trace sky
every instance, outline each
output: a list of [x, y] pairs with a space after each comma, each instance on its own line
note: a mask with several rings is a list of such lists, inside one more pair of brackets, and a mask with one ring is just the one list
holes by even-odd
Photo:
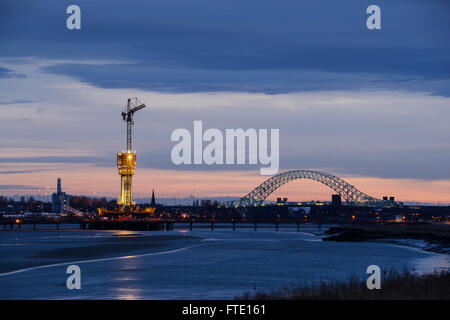
[[[128, 97], [137, 97], [150, 107], [136, 113], [134, 139], [138, 162], [133, 188], [135, 197], [150, 197], [153, 188], [160, 197], [187, 196], [243, 196], [269, 177], [259, 175], [259, 165], [212, 166], [176, 166], [170, 160], [171, 132], [179, 127], [193, 130], [193, 120], [202, 120], [205, 129], [263, 128], [280, 130], [280, 172], [295, 169], [317, 169], [339, 176], [371, 196], [393, 195], [403, 201], [450, 203], [450, 5], [446, 0], [334, 1], [263, 0], [257, 1], [160, 0], [96, 1], [5, 0], [0, 6], [0, 195], [53, 193], [57, 177], [62, 177], [64, 190], [71, 194], [118, 196], [121, 182], [115, 167], [115, 153], [125, 150], [125, 126], [120, 115]], [[381, 7], [381, 30], [368, 30], [366, 8], [373, 3]], [[75, 3], [81, 8], [81, 30], [68, 30], [66, 8]]]

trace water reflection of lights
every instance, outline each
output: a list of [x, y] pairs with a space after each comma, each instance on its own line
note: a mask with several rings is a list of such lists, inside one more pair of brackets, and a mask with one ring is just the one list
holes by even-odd
[[141, 290], [133, 288], [118, 288], [114, 291], [116, 291], [115, 299], [126, 300], [138, 300], [142, 298], [141, 291]]
[[131, 255], [129, 256], [118, 257], [120, 258], [118, 259], [130, 259], [135, 258], [138, 256]]
[[124, 236], [129, 237], [140, 236], [141, 234], [134, 231], [121, 230], [119, 231], [114, 231], [113, 236], [117, 236], [120, 237]]

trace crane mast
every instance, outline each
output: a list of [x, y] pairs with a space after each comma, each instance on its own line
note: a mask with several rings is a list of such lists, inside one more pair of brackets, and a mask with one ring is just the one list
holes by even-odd
[[127, 121], [127, 152], [131, 152], [132, 146], [132, 131], [133, 121]]

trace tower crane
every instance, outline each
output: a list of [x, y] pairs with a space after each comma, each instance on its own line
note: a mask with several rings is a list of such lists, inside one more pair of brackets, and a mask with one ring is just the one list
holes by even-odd
[[121, 193], [119, 197], [118, 204], [121, 205], [122, 211], [126, 214], [131, 214], [132, 208], [135, 203], [132, 200], [132, 177], [134, 174], [136, 166], [136, 152], [132, 152], [132, 128], [134, 124], [133, 117], [135, 112], [147, 106], [143, 103], [142, 103], [136, 98], [129, 98], [125, 110], [121, 114], [123, 119], [127, 125], [127, 147], [126, 152], [118, 153], [117, 156], [117, 165], [119, 173], [121, 177]]
[[133, 118], [134, 113], [139, 110], [147, 106], [143, 103], [141, 103], [136, 97], [131, 99], [129, 97], [126, 108], [121, 114], [123, 119], [127, 124], [127, 152], [131, 152], [132, 144], [132, 127], [134, 123]]

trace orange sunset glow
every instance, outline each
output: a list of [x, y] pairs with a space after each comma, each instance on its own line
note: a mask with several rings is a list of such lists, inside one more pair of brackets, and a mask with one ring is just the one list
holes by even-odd
[[[258, 171], [199, 171], [147, 169], [138, 167], [133, 182], [133, 195], [137, 198], [149, 198], [153, 189], [155, 189], [158, 197], [177, 198], [192, 196], [197, 197], [214, 197], [225, 196], [240, 197], [246, 194], [269, 177], [260, 176]], [[114, 167], [96, 167], [81, 164], [71, 165], [54, 164], [38, 165], [37, 167], [43, 172], [3, 175], [2, 184], [15, 185], [26, 185], [36, 189], [15, 189], [3, 190], [4, 195], [35, 194], [44, 195], [54, 193], [57, 176], [62, 178], [64, 190], [70, 194], [81, 195], [117, 197], [120, 192], [120, 179]], [[345, 180], [367, 194], [380, 198], [385, 195], [394, 195], [398, 201], [415, 202], [450, 203], [450, 180], [440, 180], [430, 181], [414, 179], [387, 179], [370, 177], [350, 176], [340, 176]], [[307, 196], [314, 200], [317, 195], [311, 191]], [[19, 165], [22, 169], [32, 165]], [[12, 170], [16, 165], [11, 165]], [[31, 167], [36, 168], [36, 164]]]

